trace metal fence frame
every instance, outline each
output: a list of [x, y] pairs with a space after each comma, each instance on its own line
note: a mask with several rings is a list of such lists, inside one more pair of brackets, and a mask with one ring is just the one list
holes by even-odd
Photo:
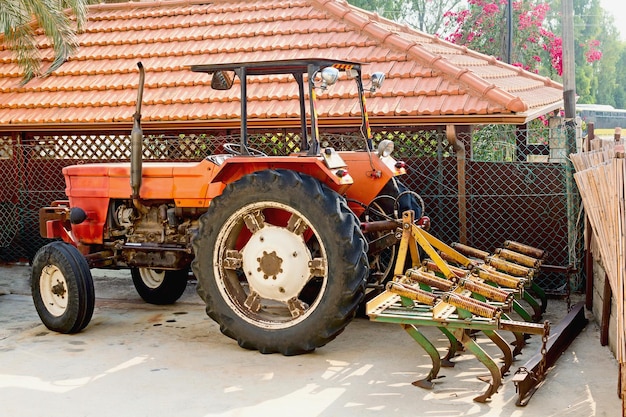
[[[512, 127], [510, 131], [502, 130], [492, 145], [507, 149], [497, 161], [478, 160], [480, 156], [472, 153], [480, 129], [456, 136], [468, 149], [468, 157], [464, 163], [465, 175], [460, 177], [458, 161], [443, 129], [419, 130], [377, 129], [374, 140], [393, 139], [396, 145], [394, 156], [407, 162], [408, 174], [401, 179], [409, 188], [419, 193], [425, 202], [427, 215], [432, 218], [432, 232], [445, 242], [458, 241], [463, 227], [467, 230], [467, 244], [491, 252], [508, 238], [547, 250], [546, 264], [579, 267], [582, 250], [582, 224], [578, 224], [579, 211], [570, 201], [579, 201], [567, 181], [573, 170], [558, 148], [560, 126], [556, 125], [556, 136], [553, 131], [540, 144], [525, 143], [526, 148], [543, 145], [547, 150], [543, 162], [519, 161], [519, 128]], [[130, 157], [130, 139], [128, 134], [101, 134], [88, 132], [67, 134], [50, 132], [0, 136], [0, 172], [4, 185], [0, 190], [0, 261], [30, 260], [46, 241], [38, 235], [38, 210], [56, 200], [65, 198], [62, 168], [68, 165], [109, 161], [128, 161]], [[176, 133], [146, 132], [144, 159], [165, 161], [195, 161], [221, 151], [222, 144], [239, 140], [224, 133], [188, 132]], [[252, 133], [249, 140], [251, 146], [269, 154], [285, 155], [299, 150], [300, 138], [298, 133], [286, 131]], [[356, 149], [364, 145], [352, 132], [337, 131], [321, 139], [337, 149]], [[546, 275], [540, 279], [540, 284], [549, 291], [564, 292], [564, 276]], [[465, 183], [464, 207], [464, 222], [460, 220], [459, 177]], [[579, 274], [571, 281], [575, 290], [582, 288], [583, 277]], [[547, 131], [543, 130], [526, 136], [541, 137]], [[574, 235], [567, 226], [577, 222]]]

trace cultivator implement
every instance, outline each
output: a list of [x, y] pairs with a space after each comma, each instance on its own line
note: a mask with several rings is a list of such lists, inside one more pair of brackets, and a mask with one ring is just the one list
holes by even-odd
[[[401, 236], [394, 272], [394, 278], [386, 284], [385, 291], [367, 303], [367, 313], [371, 320], [399, 324], [430, 356], [432, 368], [426, 377], [412, 384], [430, 390], [441, 368], [454, 366], [453, 359], [459, 349], [470, 351], [490, 371], [489, 387], [473, 400], [485, 403], [497, 391], [508, 372], [515, 356], [521, 353], [527, 338], [533, 335], [541, 335], [541, 349], [527, 364], [516, 372], [513, 378], [519, 397], [517, 405], [525, 405], [544, 378], [546, 372], [586, 323], [582, 305], [575, 307], [561, 324], [551, 330], [550, 322], [538, 323], [548, 303], [545, 294], [534, 282], [545, 255], [543, 251], [510, 240], [493, 255], [459, 243], [448, 246], [431, 235], [415, 222], [413, 212], [407, 211], [396, 225]], [[435, 327], [444, 334], [450, 343], [448, 352], [442, 359], [433, 344], [418, 328], [426, 326]], [[490, 339], [501, 352], [503, 363], [499, 368], [489, 354], [473, 338], [475, 332], [481, 332]], [[513, 351], [500, 333], [511, 332], [515, 338]], [[521, 301], [532, 307], [533, 313], [528, 313]], [[512, 314], [517, 314], [522, 320], [512, 320]], [[405, 270], [408, 255], [411, 267]], [[420, 249], [427, 256], [421, 260]]]

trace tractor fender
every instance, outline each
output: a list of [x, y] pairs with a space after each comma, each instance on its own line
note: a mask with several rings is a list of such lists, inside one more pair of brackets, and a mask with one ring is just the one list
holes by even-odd
[[217, 187], [213, 184], [228, 184], [238, 180], [244, 176], [254, 172], [279, 169], [291, 170], [305, 174], [315, 178], [330, 188], [343, 195], [354, 182], [346, 165], [331, 168], [327, 166], [322, 157], [314, 156], [288, 156], [266, 157], [242, 156], [238, 155], [227, 159], [220, 166], [218, 171], [209, 184], [207, 199], [212, 199], [221, 193], [223, 187]]
[[332, 151], [332, 158], [326, 158], [324, 151], [321, 156], [296, 155], [269, 157], [237, 156], [229, 158], [222, 163], [208, 187], [207, 201], [220, 194], [224, 186], [239, 179], [245, 175], [258, 171], [270, 169], [283, 169], [296, 171], [315, 178], [340, 194], [350, 199], [366, 204], [370, 203], [381, 191], [392, 177], [405, 174], [404, 165], [399, 165], [390, 157], [382, 158], [374, 153], [349, 151], [341, 152]]

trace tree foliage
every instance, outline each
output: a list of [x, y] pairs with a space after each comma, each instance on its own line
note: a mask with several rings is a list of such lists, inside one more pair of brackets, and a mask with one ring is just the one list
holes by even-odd
[[[478, 51], [559, 81], [562, 73], [562, 33], [561, 0], [512, 0], [513, 30], [511, 57], [507, 57], [508, 32], [506, 22], [508, 0], [463, 0], [457, 1], [415, 0], [409, 1], [387, 0], [348, 0], [351, 4], [377, 12], [383, 16], [412, 26], [427, 33], [433, 34]], [[619, 40], [619, 34], [613, 17], [601, 7], [600, 0], [573, 0], [574, 10], [574, 31], [576, 87], [579, 103], [610, 104], [618, 108], [626, 108], [626, 71], [619, 71], [626, 66], [626, 43]]]
[[[508, 57], [509, 62], [530, 71], [550, 76], [561, 76], [563, 71], [562, 50], [562, 39], [550, 28], [555, 21], [550, 19], [550, 4], [538, 0], [511, 1], [512, 9], [513, 35], [511, 41], [511, 57]], [[454, 28], [451, 34], [447, 36], [447, 40], [495, 57], [506, 61], [507, 46], [509, 42], [507, 26], [501, 23], [507, 21], [508, 0], [468, 0], [468, 8], [448, 13], [446, 24]], [[598, 61], [602, 56], [597, 39], [587, 38], [587, 41], [580, 41], [576, 53], [578, 62], [583, 65]]]
[[424, 32], [436, 34], [443, 25], [445, 14], [454, 9], [465, 2], [465, 0], [348, 0], [348, 3], [363, 9], [375, 12], [384, 17], [401, 23], [405, 23]]
[[[609, 94], [608, 98], [599, 98], [601, 99], [605, 99], [607, 104], [612, 104], [617, 108], [626, 109], [626, 71], [622, 70], [617, 72], [616, 70], [614, 84], [610, 87], [613, 87], [613, 95]], [[622, 42], [618, 59], [615, 68], [622, 69], [626, 68], [626, 46]], [[612, 98], [614, 102], [609, 101]]]
[[[576, 83], [576, 88], [580, 103], [586, 103], [609, 104], [619, 108], [624, 108], [626, 104], [624, 100], [626, 84], [619, 82], [620, 77], [619, 63], [621, 58], [626, 52], [626, 45], [619, 40], [619, 33], [615, 25], [613, 16], [602, 9], [599, 0], [574, 0], [575, 27]], [[589, 52], [584, 49], [582, 45], [586, 39], [592, 39], [597, 41], [597, 48], [602, 51], [602, 58], [593, 64], [585, 66], [580, 64]]]
[[[1, 42], [14, 53], [19, 67], [23, 72], [23, 84], [36, 76], [49, 74], [60, 66], [73, 54], [77, 47], [76, 31], [81, 31], [86, 21], [86, 8], [87, 0], [0, 0], [0, 29], [4, 35]], [[38, 46], [35, 28], [40, 27], [46, 37], [51, 41], [54, 55], [52, 62], [48, 68], [42, 71], [42, 59]], [[68, 8], [75, 17], [74, 21], [63, 11]], [[32, 25], [34, 20], [38, 26]]]

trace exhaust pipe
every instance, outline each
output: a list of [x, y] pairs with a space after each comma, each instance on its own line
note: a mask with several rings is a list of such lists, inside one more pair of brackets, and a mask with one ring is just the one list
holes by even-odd
[[136, 106], [136, 110], [133, 116], [133, 127], [131, 133], [131, 158], [130, 175], [131, 197], [133, 204], [140, 212], [145, 213], [148, 209], [139, 201], [142, 182], [142, 156], [143, 133], [141, 127], [141, 107], [143, 95], [145, 75], [145, 71], [141, 62], [137, 63], [139, 71], [139, 81]]

